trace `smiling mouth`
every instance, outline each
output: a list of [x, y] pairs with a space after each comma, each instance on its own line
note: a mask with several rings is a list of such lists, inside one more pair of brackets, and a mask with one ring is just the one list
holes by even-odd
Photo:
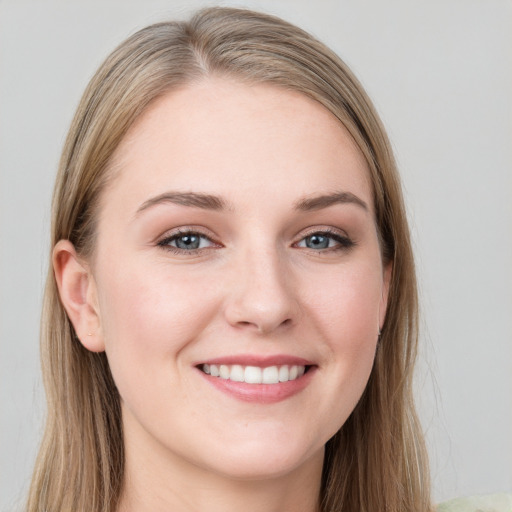
[[246, 366], [235, 364], [231, 365], [225, 364], [202, 364], [197, 367], [206, 374], [223, 380], [227, 380], [235, 382], [242, 382], [250, 384], [277, 384], [296, 380], [303, 376], [311, 366], [297, 365], [277, 365], [265, 367], [250, 366]]

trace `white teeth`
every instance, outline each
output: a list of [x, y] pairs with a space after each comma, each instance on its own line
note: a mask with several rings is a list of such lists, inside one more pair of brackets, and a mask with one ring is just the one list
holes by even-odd
[[219, 376], [224, 379], [228, 379], [230, 374], [230, 370], [228, 366], [226, 365], [220, 365], [219, 372]]
[[254, 384], [258, 384], [262, 383], [262, 369], [258, 367], [248, 366], [245, 368], [244, 377], [244, 382]]
[[274, 384], [279, 382], [279, 372], [277, 366], [273, 366], [271, 367], [267, 367], [263, 369], [262, 374], [262, 382], [266, 383], [267, 384]]
[[279, 381], [281, 382], [285, 382], [289, 380], [289, 370], [288, 366], [281, 366], [279, 369], [279, 375], [278, 373]]
[[233, 365], [229, 376], [229, 380], [230, 380], [238, 382], [244, 382], [244, 370], [242, 366], [240, 365]]
[[305, 366], [295, 365], [271, 366], [262, 368], [253, 366], [227, 365], [204, 364], [201, 368], [203, 372], [212, 376], [227, 380], [252, 384], [275, 384], [295, 380], [303, 376], [306, 368]]

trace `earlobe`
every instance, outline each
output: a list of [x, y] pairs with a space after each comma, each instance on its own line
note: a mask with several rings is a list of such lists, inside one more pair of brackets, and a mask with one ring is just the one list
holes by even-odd
[[67, 240], [60, 240], [54, 248], [52, 256], [53, 267], [61, 301], [80, 341], [84, 347], [91, 351], [96, 352], [104, 351], [103, 338], [100, 331], [100, 323], [95, 282], [87, 266], [80, 260], [72, 243]]

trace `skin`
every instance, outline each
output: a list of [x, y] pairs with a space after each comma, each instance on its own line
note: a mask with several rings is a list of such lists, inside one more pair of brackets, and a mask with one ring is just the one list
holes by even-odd
[[[313, 511], [317, 509], [325, 442], [343, 425], [363, 392], [373, 364], [379, 328], [384, 322], [391, 266], [383, 267], [374, 218], [371, 189], [365, 160], [344, 127], [324, 107], [302, 95], [265, 85], [249, 86], [215, 77], [160, 97], [137, 121], [117, 149], [112, 167], [113, 179], [103, 193], [93, 262], [81, 259], [67, 240], [58, 243], [54, 252], [54, 265], [62, 300], [83, 344], [91, 351], [106, 351], [121, 398], [126, 450], [126, 476], [120, 511], [202, 510]], [[195, 365], [206, 360], [240, 354], [262, 356], [282, 354], [304, 358], [315, 365], [306, 388], [286, 399], [273, 403], [247, 402], [213, 387]], [[212, 194], [226, 203], [223, 210], [153, 200], [168, 192]], [[367, 206], [351, 201], [297, 210], [300, 201], [339, 192], [350, 193]], [[177, 229], [201, 234], [201, 247], [196, 252], [176, 249]], [[329, 248], [307, 247], [314, 232], [326, 237]]]

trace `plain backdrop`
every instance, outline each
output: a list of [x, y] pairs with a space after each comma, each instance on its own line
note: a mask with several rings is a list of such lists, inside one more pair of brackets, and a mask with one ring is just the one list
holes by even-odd
[[[512, 2], [504, 0], [314, 0], [249, 0], [221, 4], [245, 6], [276, 14], [305, 28], [335, 49], [355, 71], [371, 95], [388, 129], [402, 173], [417, 258], [422, 306], [422, 350], [417, 381], [418, 400], [431, 456], [434, 495], [437, 501], [460, 495], [512, 490]], [[110, 50], [129, 34], [151, 22], [186, 17], [192, 9], [207, 4], [202, 1], [145, 0], [61, 1], [0, 0], [0, 511], [11, 512], [26, 493], [45, 410], [38, 358], [38, 327], [42, 291], [47, 267], [50, 195], [61, 147], [76, 105], [89, 78]]]

